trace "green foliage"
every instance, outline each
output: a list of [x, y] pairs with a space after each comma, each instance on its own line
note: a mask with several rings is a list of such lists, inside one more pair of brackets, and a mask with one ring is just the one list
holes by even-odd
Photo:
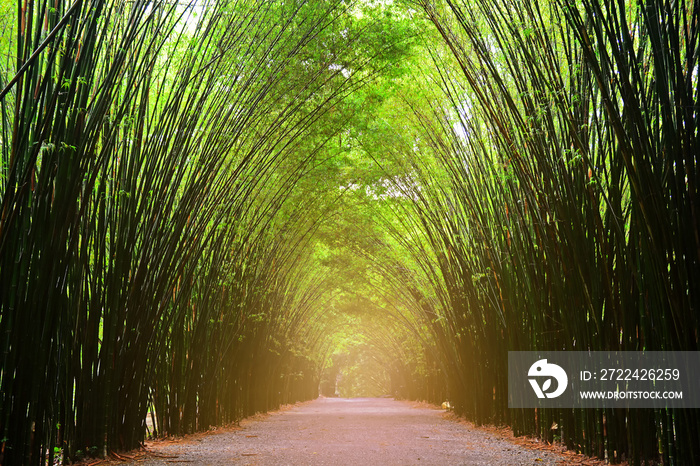
[[696, 29], [687, 21], [698, 14], [696, 4], [657, 2], [637, 4], [591, 2], [421, 2], [427, 17], [434, 23], [444, 46], [428, 44], [430, 63], [423, 68], [422, 92], [415, 92], [395, 112], [410, 119], [403, 127], [393, 124], [398, 142], [385, 149], [412, 174], [411, 183], [394, 181], [397, 189], [407, 188], [410, 210], [396, 209], [405, 220], [394, 235], [413, 257], [412, 267], [393, 274], [412, 292], [405, 302], [435, 341], [457, 411], [479, 422], [510, 423], [517, 434], [528, 433], [552, 440], [551, 421], [564, 427], [564, 444], [617, 462], [623, 454], [635, 462], [660, 459], [669, 464], [695, 462], [699, 454], [690, 435], [673, 441], [661, 427], [673, 424], [677, 432], [688, 432], [697, 419], [684, 413], [598, 410], [585, 412], [540, 410], [536, 413], [507, 410], [505, 361], [507, 350], [697, 350], [694, 283], [698, 270], [697, 226], [692, 209], [695, 200], [696, 134], [697, 114], [669, 109], [697, 102]]
[[596, 0], [523, 2], [243, 1], [184, 5], [171, 2], [73, 2], [63, 1], [1, 6], [0, 119], [0, 431], [4, 464], [46, 464], [59, 454], [67, 460], [135, 446], [146, 436], [145, 413], [153, 409], [157, 435], [175, 435], [236, 421], [243, 416], [316, 395], [319, 385], [347, 396], [382, 394], [441, 402], [450, 399], [456, 411], [478, 422], [510, 423], [515, 431], [552, 439], [551, 421], [564, 427], [559, 438], [566, 445], [601, 457], [697, 464], [697, 415], [667, 411], [514, 412], [507, 409], [505, 362], [508, 350], [696, 350], [699, 271], [697, 205], [698, 6], [684, 2], [602, 3]]

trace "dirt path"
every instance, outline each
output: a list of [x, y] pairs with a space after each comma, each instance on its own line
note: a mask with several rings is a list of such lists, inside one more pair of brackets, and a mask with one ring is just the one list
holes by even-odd
[[352, 399], [321, 398], [288, 410], [274, 413], [262, 419], [245, 423], [243, 429], [208, 435], [170, 444], [154, 444], [149, 448], [163, 457], [150, 457], [133, 464], [146, 465], [169, 465], [180, 463], [208, 465], [237, 464], [266, 465], [555, 465], [563, 459], [559, 454], [526, 449], [487, 431], [476, 429], [444, 418], [442, 410], [412, 405], [405, 402], [374, 398]]

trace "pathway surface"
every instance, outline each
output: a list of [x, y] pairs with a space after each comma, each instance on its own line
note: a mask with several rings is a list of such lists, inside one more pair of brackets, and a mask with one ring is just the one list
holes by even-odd
[[151, 456], [134, 464], [145, 465], [171, 465], [176, 462], [203, 465], [243, 464], [258, 465], [549, 465], [561, 464], [562, 457], [554, 453], [526, 449], [485, 430], [471, 428], [465, 424], [446, 419], [441, 410], [383, 398], [340, 399], [336, 398], [321, 398], [288, 410], [276, 412], [259, 420], [245, 423], [243, 429], [213, 434], [171, 444], [150, 446], [160, 457]]

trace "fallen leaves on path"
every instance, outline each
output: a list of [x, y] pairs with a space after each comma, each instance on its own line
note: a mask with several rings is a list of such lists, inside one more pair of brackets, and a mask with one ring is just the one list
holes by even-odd
[[[560, 462], [561, 465], [604, 466], [610, 464], [606, 461], [595, 458], [568, 450], [563, 445], [546, 443], [536, 438], [524, 436], [518, 437], [514, 436], [511, 427], [503, 426], [484, 425], [478, 426], [471, 422], [450, 412], [444, 412], [443, 418], [466, 425], [471, 429], [479, 430], [491, 433], [498, 440], [504, 440], [531, 450], [555, 453], [561, 455], [569, 457]], [[628, 462], [623, 462], [619, 466], [626, 466]]]

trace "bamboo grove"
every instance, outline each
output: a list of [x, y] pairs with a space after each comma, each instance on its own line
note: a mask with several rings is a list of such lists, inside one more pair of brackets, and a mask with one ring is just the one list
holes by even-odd
[[[0, 221], [2, 369], [0, 373], [0, 430], [2, 434], [2, 464], [52, 464], [57, 451], [66, 460], [136, 447], [145, 438], [147, 411], [155, 422], [153, 435], [180, 434], [238, 420], [246, 415], [317, 395], [318, 377], [308, 351], [320, 337], [309, 323], [323, 278], [307, 270], [309, 237], [317, 220], [305, 214], [308, 201], [289, 205], [290, 191], [335, 131], [333, 122], [345, 118], [340, 111], [327, 112], [363, 80], [361, 62], [347, 76], [331, 63], [349, 61], [356, 30], [341, 38], [343, 3], [330, 1], [313, 5], [247, 1], [198, 3], [80, 0], [71, 2], [18, 2], [14, 29], [2, 39], [16, 49], [3, 64], [2, 101], [2, 216]], [[309, 44], [323, 39], [327, 49]]]
[[385, 149], [403, 176], [391, 178], [400, 193], [394, 209], [399, 222], [390, 219], [386, 225], [413, 260], [412, 274], [398, 261], [380, 268], [403, 289], [402, 312], [431, 334], [425, 346], [440, 357], [440, 368], [456, 411], [479, 423], [508, 423], [516, 434], [534, 435], [612, 462], [658, 460], [666, 464], [694, 464], [700, 461], [700, 419], [695, 410], [509, 410], [507, 406], [507, 351], [546, 350], [681, 350], [697, 351], [700, 265], [697, 205], [699, 63], [699, 2], [560, 1], [546, 2], [420, 2], [445, 47], [426, 44], [431, 63], [422, 67], [423, 85], [403, 97], [399, 112], [413, 124], [394, 133], [399, 142]]
[[469, 0], [317, 1], [22, 0], [1, 13], [0, 102], [0, 346], [0, 464], [44, 464], [135, 448], [148, 436], [179, 435], [235, 422], [248, 415], [334, 390], [338, 375], [353, 357], [371, 369], [355, 373], [397, 397], [452, 402], [456, 412], [478, 423], [509, 424], [517, 435], [533, 435], [612, 462], [700, 463], [700, 418], [695, 410], [512, 410], [507, 407], [507, 352], [531, 350], [698, 350], [700, 247], [697, 186], [700, 12], [698, 1], [559, 0], [479, 2]]

